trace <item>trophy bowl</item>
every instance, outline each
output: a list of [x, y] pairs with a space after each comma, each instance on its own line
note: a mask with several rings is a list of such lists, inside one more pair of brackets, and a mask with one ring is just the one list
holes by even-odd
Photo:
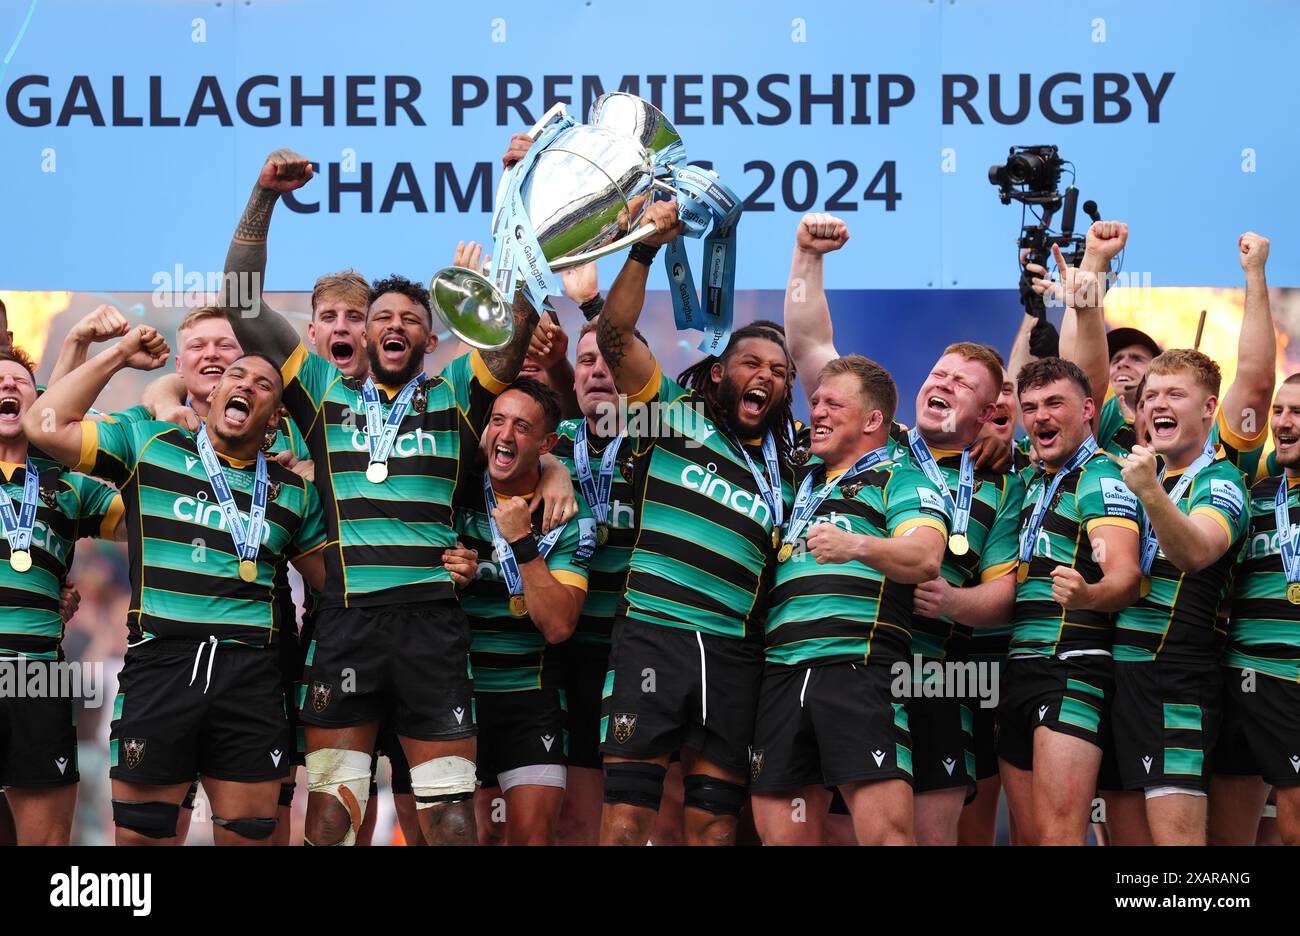
[[[674, 128], [656, 108], [630, 94], [604, 94], [592, 106], [593, 124], [575, 124], [554, 133], [532, 157], [517, 184], [519, 202], [544, 257], [553, 272], [584, 264], [633, 245], [654, 231], [653, 225], [638, 226], [656, 190], [674, 194], [662, 177], [672, 171], [663, 154], [684, 159], [685, 149]], [[490, 351], [508, 345], [513, 333], [512, 296], [504, 295], [500, 286], [478, 272], [460, 267], [449, 267], [439, 271], [430, 283], [431, 302], [454, 336], [474, 347]], [[524, 249], [524, 233], [517, 217], [509, 232], [501, 229], [510, 222], [510, 210], [502, 204], [511, 188], [503, 184], [494, 215], [494, 235], [514, 238], [516, 251]], [[564, 114], [559, 104], [531, 132], [536, 139], [555, 113]], [[495, 263], [506, 261], [498, 248]]]

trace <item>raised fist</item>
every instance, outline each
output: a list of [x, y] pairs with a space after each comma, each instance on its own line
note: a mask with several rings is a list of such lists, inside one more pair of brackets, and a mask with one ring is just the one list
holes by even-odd
[[1252, 232], [1242, 234], [1238, 241], [1239, 251], [1239, 258], [1242, 268], [1247, 272], [1263, 270], [1268, 257], [1270, 243], [1268, 239]]
[[641, 243], [653, 247], [659, 247], [674, 240], [681, 232], [684, 226], [678, 219], [678, 205], [675, 199], [651, 203], [641, 218], [641, 226], [652, 225], [656, 228], [656, 232], [646, 237]]
[[1117, 221], [1097, 221], [1092, 224], [1087, 233], [1085, 251], [1102, 261], [1109, 262], [1123, 249], [1127, 241], [1128, 231], [1126, 223]]
[[846, 224], [841, 220], [829, 214], [823, 213], [808, 213], [801, 219], [796, 232], [796, 245], [799, 250], [818, 255], [822, 255], [841, 248], [848, 240], [850, 236]]
[[286, 147], [270, 153], [259, 174], [258, 185], [265, 189], [281, 193], [293, 191], [305, 185], [313, 176], [313, 167], [307, 158]]
[[118, 346], [118, 352], [122, 358], [123, 366], [141, 370], [153, 370], [165, 365], [171, 352], [168, 345], [157, 329], [147, 325], [137, 325], [127, 333]]
[[92, 343], [97, 343], [125, 335], [129, 328], [128, 320], [117, 308], [110, 304], [102, 304], [74, 325], [69, 335], [70, 340]]

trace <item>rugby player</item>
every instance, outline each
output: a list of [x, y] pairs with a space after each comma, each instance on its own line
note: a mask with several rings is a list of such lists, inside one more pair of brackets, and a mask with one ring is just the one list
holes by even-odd
[[560, 412], [559, 395], [533, 378], [521, 377], [497, 397], [482, 438], [487, 465], [476, 490], [467, 489], [457, 510], [457, 530], [464, 542], [492, 561], [479, 564], [477, 577], [461, 598], [473, 631], [470, 656], [474, 671], [480, 789], [477, 795], [481, 841], [491, 827], [495, 799], [505, 797], [505, 844], [553, 844], [565, 792], [568, 737], [563, 668], [552, 664], [551, 646], [569, 640], [576, 627], [586, 594], [588, 567], [596, 542], [596, 522], [581, 499], [577, 518], [541, 537], [529, 503], [540, 477], [539, 457], [554, 447]]
[[1144, 791], [1147, 821], [1155, 844], [1205, 844], [1210, 765], [1222, 714], [1222, 693], [1215, 625], [1248, 524], [1246, 487], [1242, 474], [1210, 436], [1218, 406], [1219, 366], [1201, 352], [1181, 349], [1163, 352], [1151, 361], [1144, 376], [1141, 402], [1151, 435], [1151, 446], [1135, 445], [1125, 459], [1113, 458], [1122, 468], [1122, 479], [1139, 501], [1144, 515], [1140, 557], [1144, 575], [1141, 599], [1118, 613], [1113, 647], [1116, 686], [1112, 723], [1121, 778], [1126, 789]]
[[657, 231], [630, 252], [598, 319], [597, 344], [618, 389], [633, 405], [650, 404], [652, 428], [637, 436], [633, 469], [639, 531], [614, 629], [602, 716], [605, 793], [601, 843], [645, 845], [651, 833], [671, 754], [681, 748], [685, 781], [685, 839], [688, 844], [733, 844], [742, 807], [762, 664], [761, 638], [768, 560], [774, 555], [793, 477], [786, 463], [790, 447], [790, 386], [794, 371], [779, 326], [759, 321], [737, 330], [719, 356], [710, 356], [685, 371], [677, 382], [665, 377], [651, 350], [634, 336], [651, 264], [659, 247], [680, 234], [675, 201], [651, 204], [642, 219]]
[[[924, 663], [960, 662], [971, 628], [1004, 625], [1010, 620], [1015, 587], [1016, 535], [1023, 487], [1016, 475], [977, 466], [970, 447], [996, 414], [1004, 373], [1000, 357], [988, 346], [965, 342], [946, 347], [916, 396], [916, 427], [911, 432], [895, 422], [891, 426], [891, 442], [900, 458], [910, 459], [944, 493], [950, 514], [957, 503], [969, 503], [969, 512], [953, 529], [941, 574], [915, 587], [910, 627], [912, 654]], [[916, 671], [905, 702], [911, 734], [916, 841], [920, 844], [955, 844], [963, 803], [977, 788], [972, 742], [973, 715], [967, 698], [957, 696], [957, 687], [943, 687], [941, 693]], [[830, 312], [822, 282], [823, 256], [845, 245], [850, 235], [841, 219], [822, 214], [805, 215], [798, 226], [784, 311], [795, 365], [804, 374], [818, 373], [836, 356]], [[803, 387], [810, 398], [815, 384]], [[1001, 462], [1010, 463], [1009, 447]]]
[[1285, 474], [1260, 480], [1250, 489], [1250, 529], [1236, 574], [1228, 643], [1223, 656], [1225, 711], [1220, 743], [1215, 753], [1209, 801], [1209, 839], [1212, 844], [1254, 845], [1271, 785], [1276, 798], [1276, 826], [1284, 844], [1300, 844], [1300, 674], [1300, 585], [1300, 569], [1296, 565], [1300, 523], [1300, 374], [1286, 378], [1274, 400], [1270, 422], [1277, 464]]
[[[31, 669], [49, 663], [47, 687], [59, 687], [55, 665], [63, 660], [61, 597], [77, 539], [86, 536], [112, 538], [119, 529], [123, 503], [112, 487], [66, 470], [29, 444], [21, 420], [37, 399], [34, 364], [20, 348], [0, 348], [0, 528], [4, 533], [0, 556], [0, 604], [5, 622], [0, 635], [0, 678], [27, 683]], [[53, 695], [37, 698], [0, 693], [0, 783], [12, 807], [16, 844], [69, 845], [77, 793], [78, 769], [75, 699]]]
[[1095, 407], [1088, 379], [1076, 365], [1059, 358], [1044, 358], [1026, 365], [1016, 380], [1022, 418], [1043, 466], [1032, 473], [1024, 499], [1013, 633], [998, 714], [998, 752], [1002, 782], [1022, 840], [1029, 844], [1084, 844], [1102, 753], [1102, 732], [1114, 685], [1111, 651], [1113, 614], [1137, 600], [1141, 577], [1137, 557], [1137, 499], [1123, 484], [1118, 467], [1097, 449], [1091, 430]]
[[[286, 380], [285, 405], [300, 426], [305, 424], [329, 525], [328, 582], [310, 648], [303, 721], [307, 724], [309, 798], [306, 839], [313, 844], [353, 844], [369, 795], [371, 757], [380, 722], [391, 713], [407, 761], [424, 837], [433, 844], [473, 844], [476, 840], [472, 797], [476, 787], [472, 682], [468, 660], [470, 630], [441, 557], [454, 543], [452, 504], [460, 485], [474, 482], [471, 463], [493, 398], [518, 374], [538, 314], [518, 295], [514, 304], [515, 338], [504, 350], [463, 355], [432, 380], [421, 373], [424, 357], [437, 346], [427, 290], [398, 276], [372, 283], [365, 333], [371, 375], [360, 383], [305, 348], [292, 325], [257, 296], [251, 308], [227, 310], [242, 345], [271, 355]], [[269, 217], [280, 194], [298, 189], [312, 177], [308, 159], [281, 149], [267, 158], [230, 244], [226, 276], [264, 271]], [[550, 473], [569, 488], [567, 471], [556, 461]]]
[[839, 788], [849, 809], [859, 844], [914, 844], [911, 745], [904, 706], [889, 696], [897, 665], [910, 668], [911, 586], [938, 577], [948, 532], [945, 504], [938, 489], [888, 442], [898, 395], [891, 375], [877, 363], [852, 354], [826, 363], [819, 375], [811, 406], [811, 455], [819, 459], [799, 470], [799, 500], [784, 534], [767, 613], [766, 658], [751, 759], [751, 786], [756, 826], [764, 844], [823, 844], [831, 788]]
[[150, 326], [136, 326], [116, 345], [82, 365], [48, 391], [24, 417], [24, 427], [55, 458], [118, 484], [124, 500], [133, 586], [128, 649], [115, 703], [111, 739], [113, 812], [118, 844], [156, 844], [174, 837], [180, 805], [196, 775], [201, 777], [213, 808], [216, 844], [270, 844], [281, 783], [289, 771], [289, 736], [277, 643], [284, 605], [277, 597], [290, 557], [308, 582], [323, 584], [324, 527], [314, 486], [260, 452], [265, 436], [279, 418], [281, 379], [274, 365], [259, 355], [245, 355], [228, 364], [212, 394], [208, 418], [196, 433], [167, 423], [86, 420], [86, 411], [113, 375], [125, 367], [148, 370], [163, 366], [169, 352], [164, 339]]

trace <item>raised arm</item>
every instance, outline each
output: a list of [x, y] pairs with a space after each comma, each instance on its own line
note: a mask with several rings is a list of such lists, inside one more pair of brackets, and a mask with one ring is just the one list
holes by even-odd
[[788, 344], [797, 372], [804, 376], [800, 382], [810, 405], [818, 373], [829, 361], [839, 356], [833, 342], [833, 326], [823, 282], [823, 258], [825, 254], [841, 248], [850, 236], [844, 221], [828, 214], [806, 214], [797, 227], [790, 274], [784, 299], [784, 321]]
[[123, 336], [129, 328], [126, 318], [117, 308], [109, 304], [102, 304], [74, 325], [65, 338], [47, 384], [52, 385], [61, 380], [86, 361], [90, 345]]
[[266, 354], [280, 367], [301, 343], [296, 327], [261, 300], [266, 263], [267, 238], [272, 211], [281, 194], [299, 189], [313, 177], [311, 161], [287, 148], [271, 152], [262, 168], [230, 243], [225, 264], [224, 291], [225, 308], [236, 336], [244, 350]]
[[113, 347], [82, 364], [58, 383], [49, 387], [36, 406], [30, 407], [24, 415], [23, 426], [27, 438], [51, 457], [69, 466], [78, 466], [82, 460], [82, 421], [112, 376], [124, 368], [152, 370], [166, 365], [170, 350], [162, 336], [152, 326], [138, 325]]
[[646, 345], [636, 338], [635, 333], [645, 298], [646, 285], [652, 263], [653, 250], [643, 259], [645, 252], [637, 247], [657, 249], [679, 235], [682, 227], [678, 220], [676, 200], [653, 203], [641, 218], [643, 224], [654, 224], [656, 231], [634, 248], [610, 290], [599, 319], [597, 342], [603, 358], [613, 374], [617, 390], [621, 393], [631, 395], [641, 391], [653, 376], [657, 365], [655, 357]]
[[1245, 308], [1239, 336], [1237, 371], [1232, 384], [1223, 396], [1221, 410], [1233, 432], [1244, 439], [1255, 439], [1267, 427], [1275, 381], [1277, 348], [1265, 274], [1265, 267], [1269, 250], [1269, 239], [1248, 231], [1239, 238], [1239, 259], [1246, 278]]

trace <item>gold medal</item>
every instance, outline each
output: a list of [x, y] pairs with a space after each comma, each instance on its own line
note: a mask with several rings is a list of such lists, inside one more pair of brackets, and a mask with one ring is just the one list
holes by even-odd
[[792, 556], [794, 547], [792, 543], [784, 543], [780, 548], [777, 556], [778, 562], [785, 562]]
[[384, 482], [388, 475], [388, 470], [385, 463], [377, 462], [373, 462], [368, 465], [365, 474], [368, 482], [376, 484]]
[[1029, 562], [1022, 560], [1019, 564], [1017, 570], [1017, 581], [1022, 584], [1029, 578]]
[[780, 547], [782, 537], [780, 529], [774, 527], [772, 531], [772, 545], [775, 550]]
[[521, 595], [512, 595], [509, 600], [509, 610], [513, 616], [521, 618], [527, 615], [528, 611], [525, 596]]
[[607, 543], [609, 536], [609, 525], [601, 523], [597, 525], [596, 538], [597, 545], [604, 545]]
[[948, 547], [951, 553], [955, 556], [964, 556], [969, 552], [970, 548], [969, 540], [965, 534], [959, 533], [953, 533], [949, 538], [948, 543]]
[[1287, 595], [1288, 601], [1294, 605], [1300, 605], [1300, 583], [1289, 583], [1287, 589]]
[[254, 582], [257, 577], [257, 565], [255, 561], [246, 559], [240, 561], [239, 566], [239, 577], [245, 582]]
[[32, 561], [30, 553], [25, 550], [18, 550], [11, 553], [10, 564], [14, 571], [21, 573], [27, 572], [32, 566]]
[[1152, 586], [1152, 581], [1150, 576], [1143, 576], [1140, 583], [1139, 594], [1140, 598], [1146, 598], [1150, 593]]

